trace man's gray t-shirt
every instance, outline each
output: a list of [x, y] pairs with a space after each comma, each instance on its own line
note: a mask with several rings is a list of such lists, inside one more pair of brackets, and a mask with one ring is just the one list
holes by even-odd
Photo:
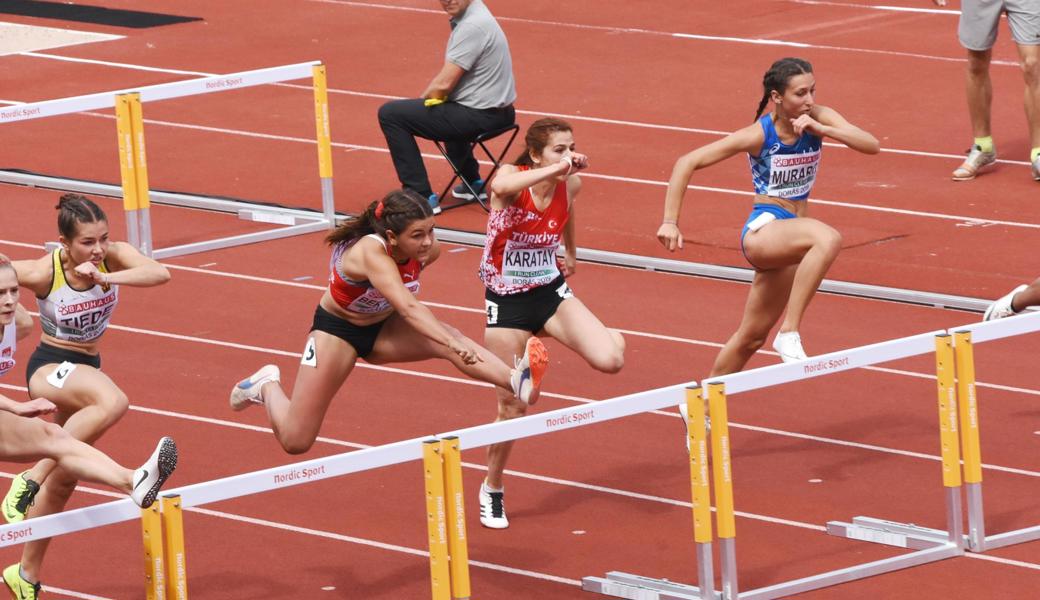
[[481, 0], [474, 0], [459, 19], [452, 21], [453, 28], [446, 52], [446, 60], [466, 71], [447, 99], [475, 109], [499, 108], [512, 104], [516, 97], [516, 93], [509, 47], [504, 33], [488, 9]]

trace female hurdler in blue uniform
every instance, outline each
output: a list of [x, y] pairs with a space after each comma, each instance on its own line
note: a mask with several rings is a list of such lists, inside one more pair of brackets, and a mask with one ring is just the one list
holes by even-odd
[[[709, 377], [740, 371], [753, 354], [764, 345], [770, 331], [786, 308], [786, 316], [772, 345], [785, 362], [806, 359], [799, 334], [802, 317], [812, 297], [841, 247], [841, 234], [822, 222], [808, 217], [807, 199], [817, 175], [823, 137], [832, 138], [861, 153], [877, 154], [880, 145], [872, 135], [847, 122], [836, 110], [815, 104], [815, 78], [810, 64], [802, 59], [786, 58], [776, 61], [763, 78], [764, 92], [753, 124], [681, 157], [674, 166], [666, 196], [663, 222], [656, 236], [670, 252], [683, 246], [683, 237], [677, 225], [684, 193], [694, 172], [741, 152], [748, 153], [756, 195], [753, 210], [740, 234], [742, 251], [755, 272], [741, 324], [717, 356]], [[758, 118], [770, 99], [774, 104], [774, 112]]]

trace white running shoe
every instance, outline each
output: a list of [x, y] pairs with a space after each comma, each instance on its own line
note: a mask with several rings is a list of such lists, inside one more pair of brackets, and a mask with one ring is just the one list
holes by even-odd
[[134, 502], [143, 509], [151, 506], [164, 483], [177, 466], [178, 458], [177, 446], [171, 437], [163, 437], [159, 442], [150, 458], [139, 468], [133, 472], [132, 490], [130, 495]]
[[973, 145], [969, 151], [967, 157], [963, 163], [951, 174], [954, 181], [966, 181], [974, 179], [982, 169], [995, 163], [997, 159], [995, 148], [989, 152], [982, 151], [981, 147], [977, 145]]
[[504, 491], [493, 492], [486, 490], [485, 485], [482, 483], [479, 494], [480, 518], [481, 524], [485, 527], [493, 529], [503, 529], [508, 528], [509, 524], [504, 508]]
[[991, 304], [986, 310], [983, 317], [984, 322], [1008, 317], [1018, 314], [1012, 309], [1012, 301], [1015, 295], [1025, 290], [1028, 286], [1024, 284], [1018, 286], [1014, 289]]
[[241, 381], [234, 386], [230, 394], [230, 405], [233, 410], [240, 411], [254, 404], [264, 404], [261, 392], [262, 386], [268, 382], [280, 382], [280, 371], [277, 366], [268, 364], [262, 367], [248, 378]]
[[532, 336], [527, 340], [523, 357], [517, 360], [510, 379], [513, 393], [524, 404], [530, 405], [536, 402], [540, 393], [541, 381], [548, 364], [548, 352], [544, 345], [539, 338]]
[[772, 346], [779, 354], [784, 363], [794, 362], [808, 358], [802, 347], [800, 335], [797, 331], [791, 332], [778, 333], [774, 339]]
[[1033, 179], [1040, 182], [1040, 156], [1038, 156], [1037, 159], [1032, 161], [1031, 166], [1031, 171]]

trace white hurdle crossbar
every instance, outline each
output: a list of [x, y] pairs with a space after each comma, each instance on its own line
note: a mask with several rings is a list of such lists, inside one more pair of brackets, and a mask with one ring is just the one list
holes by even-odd
[[[181, 496], [182, 506], [188, 508], [320, 480], [422, 459], [422, 446], [429, 436], [300, 462], [163, 491], [163, 495], [177, 494]], [[571, 407], [437, 435], [441, 439], [453, 436], [459, 437], [461, 447], [466, 449], [583, 426], [674, 406], [688, 384], [684, 383], [601, 401], [593, 405]], [[98, 505], [0, 526], [0, 547], [13, 545], [140, 518], [140, 511], [128, 498]]]
[[[139, 104], [176, 98], [240, 89], [310, 77], [314, 83], [314, 102], [319, 171], [322, 199], [321, 213], [179, 194], [152, 192], [148, 189], [144, 151], [143, 124], [140, 107], [129, 117], [134, 123], [120, 123], [120, 151], [124, 180], [121, 186], [0, 170], [0, 182], [45, 187], [124, 198], [128, 230], [127, 239], [149, 256], [160, 259], [321, 231], [335, 227], [335, 211], [332, 180], [331, 143], [325, 68], [318, 60], [304, 63], [206, 77], [129, 89], [125, 89], [18, 105], [0, 110], [0, 124], [105, 109], [114, 109], [129, 95], [136, 95], [134, 101]], [[161, 204], [236, 213], [241, 219], [283, 225], [275, 229], [160, 249], [153, 249], [149, 214], [149, 197]], [[140, 197], [131, 200], [135, 188]], [[128, 175], [143, 181], [127, 180]]]

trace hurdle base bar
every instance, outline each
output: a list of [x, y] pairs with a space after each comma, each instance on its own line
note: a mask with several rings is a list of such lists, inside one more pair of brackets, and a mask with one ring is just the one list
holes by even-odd
[[704, 600], [713, 599], [717, 596], [714, 590], [707, 590], [708, 596], [702, 596], [699, 587], [677, 583], [662, 579], [656, 579], [615, 571], [606, 573], [605, 577], [586, 577], [582, 579], [582, 590], [597, 593], [602, 595], [633, 600]]
[[238, 219], [260, 223], [277, 224], [290, 226], [311, 223], [322, 219], [317, 219], [313, 217], [306, 217], [273, 210], [244, 209], [238, 211]]
[[928, 549], [950, 543], [948, 531], [922, 527], [911, 524], [907, 524], [875, 518], [859, 516], [854, 518], [852, 523], [833, 521], [827, 523], [827, 533], [835, 536], [916, 550]]
[[272, 230], [234, 236], [154, 250], [151, 256], [157, 260], [250, 244], [328, 230], [329, 225], [324, 219], [321, 219], [300, 225], [290, 226]]
[[983, 548], [986, 551], [1023, 543], [1040, 540], [1040, 525], [1028, 528], [999, 534], [995, 534], [984, 539]]
[[740, 593], [737, 598], [741, 600], [768, 600], [785, 597], [870, 577], [963, 555], [963, 549], [957, 544], [948, 542], [941, 545], [899, 556], [845, 568]]
[[[160, 259], [213, 250], [327, 230], [335, 227], [335, 222], [326, 221], [325, 214], [335, 214], [329, 203], [331, 196], [323, 192], [323, 213], [309, 210], [277, 207], [244, 201], [154, 190], [149, 190], [150, 203], [154, 204], [234, 214], [244, 219], [275, 224], [287, 224], [291, 220], [298, 229], [290, 227], [257, 233], [211, 240], [199, 243], [152, 250], [151, 257]], [[39, 188], [76, 192], [107, 197], [118, 198], [123, 195], [121, 186], [91, 181], [50, 176], [33, 173], [8, 170], [0, 170], [0, 182]], [[145, 240], [139, 240], [136, 247]]]

